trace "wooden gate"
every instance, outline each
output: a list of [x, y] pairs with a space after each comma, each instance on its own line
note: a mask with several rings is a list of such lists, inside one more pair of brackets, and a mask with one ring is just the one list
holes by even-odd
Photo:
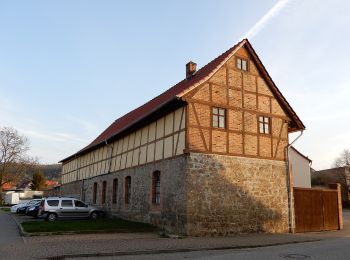
[[323, 189], [294, 188], [294, 204], [295, 222], [296, 232], [310, 232], [315, 231], [336, 230], [340, 229], [340, 225], [339, 221], [341, 212], [339, 212], [338, 194], [339, 190]]

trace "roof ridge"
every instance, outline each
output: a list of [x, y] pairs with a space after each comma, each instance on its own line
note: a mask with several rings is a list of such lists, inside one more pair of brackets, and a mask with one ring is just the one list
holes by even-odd
[[300, 122], [302, 127], [304, 127], [302, 123], [294, 111], [272, 80], [258, 56], [249, 42], [248, 39], [244, 38], [227, 50], [203, 66], [190, 78], [185, 78], [150, 100], [139, 106], [115, 120], [99, 135], [90, 143], [76, 153], [60, 161], [63, 162], [91, 150], [114, 137], [125, 132], [127, 130], [134, 125], [165, 106], [176, 99], [180, 99], [186, 93], [206, 81], [210, 77], [234, 54], [233, 51], [238, 47], [247, 44], [248, 48], [247, 49], [252, 55], [255, 60], [261, 67], [266, 76], [270, 82], [275, 93], [288, 109], [289, 113], [294, 114], [296, 121]]
[[[148, 101], [137, 107], [113, 121], [107, 129], [106, 129], [99, 135], [90, 143], [85, 147], [79, 151], [78, 152], [78, 153], [86, 149], [90, 146], [104, 134], [108, 129], [110, 127], [114, 124], [119, 122], [129, 115], [130, 115], [139, 109], [140, 109], [158, 98], [168, 92], [169, 92], [185, 82], [189, 82], [195, 79], [200, 75], [203, 71], [222, 58], [227, 56], [230, 53], [240, 44], [244, 41], [246, 41], [246, 39], [244, 39], [239, 42], [224, 52], [223, 52], [218, 56], [206, 64], [196, 71], [196, 73], [190, 78], [185, 78], [180, 81], [171, 87], [162, 92], [155, 97]], [[101, 140], [101, 142], [108, 140], [108, 139], [113, 136], [110, 136], [104, 140]], [[213, 70], [218, 66], [221, 64], [217, 64], [214, 68], [210, 69]]]

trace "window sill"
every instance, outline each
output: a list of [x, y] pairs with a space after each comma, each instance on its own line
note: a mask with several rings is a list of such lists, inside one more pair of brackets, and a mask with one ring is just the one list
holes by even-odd
[[271, 134], [261, 133], [259, 133], [259, 135], [267, 137], [271, 137]]
[[160, 204], [151, 204], [150, 208], [150, 212], [161, 212], [161, 208], [162, 208]]

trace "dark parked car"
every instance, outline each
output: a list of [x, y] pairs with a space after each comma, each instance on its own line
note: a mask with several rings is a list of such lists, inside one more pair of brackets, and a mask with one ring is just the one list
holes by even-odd
[[27, 209], [22, 209], [21, 211], [18, 209], [22, 208], [26, 208], [28, 206], [34, 205], [36, 203], [41, 201], [41, 199], [34, 199], [32, 200], [31, 200], [27, 202], [16, 205], [11, 207], [11, 212], [14, 213], [20, 213], [24, 214], [26, 210]]
[[29, 216], [31, 216], [35, 218], [38, 218], [39, 209], [40, 205], [40, 201], [38, 202], [32, 206], [27, 208], [26, 214]]
[[35, 199], [33, 200], [32, 200], [22, 206], [18, 208], [16, 212], [19, 214], [26, 214], [28, 208], [29, 208], [38, 203], [40, 203], [41, 200], [39, 199]]

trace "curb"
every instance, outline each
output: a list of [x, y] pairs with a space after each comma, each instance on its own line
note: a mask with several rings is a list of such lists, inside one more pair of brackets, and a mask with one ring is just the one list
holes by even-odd
[[194, 248], [190, 248], [170, 249], [150, 250], [128, 251], [123, 251], [107, 253], [102, 253], [80, 254], [72, 254], [53, 256], [45, 257], [41, 259], [63, 259], [67, 258], [90, 257], [103, 257], [116, 256], [139, 255], [162, 254], [171, 253], [192, 252], [205, 251], [228, 250], [239, 249], [258, 248], [276, 246], [291, 244], [305, 243], [321, 241], [323, 239], [308, 239], [310, 240], [285, 242], [266, 244], [249, 245], [235, 246], [212, 247]]
[[17, 225], [19, 232], [22, 237], [26, 237], [43, 236], [63, 235], [85, 234], [103, 234], [122, 233], [153, 233], [151, 232], [131, 232], [127, 230], [93, 230], [73, 231], [66, 231], [46, 232], [35, 232], [31, 233], [24, 231], [24, 230], [21, 224], [16, 218], [16, 217], [11, 214], [9, 214]]
[[9, 214], [14, 221], [17, 225], [19, 232], [21, 236], [26, 236], [27, 232], [24, 231], [22, 226], [18, 221], [12, 214], [13, 213], [9, 213]]
[[12, 214], [11, 212], [9, 213], [8, 213], [16, 224], [18, 228], [19, 232], [24, 243], [26, 243], [25, 234], [26, 233], [23, 229], [21, 225], [17, 220]]
[[132, 232], [125, 230], [126, 231], [120, 230], [95, 230], [75, 231], [66, 231], [46, 232], [35, 232], [31, 233], [27, 232], [24, 231], [22, 226], [19, 223], [19, 227], [21, 235], [25, 237], [45, 236], [62, 235], [71, 235], [78, 234], [76, 235], [83, 234], [101, 234], [126, 233], [153, 233], [151, 232]]

